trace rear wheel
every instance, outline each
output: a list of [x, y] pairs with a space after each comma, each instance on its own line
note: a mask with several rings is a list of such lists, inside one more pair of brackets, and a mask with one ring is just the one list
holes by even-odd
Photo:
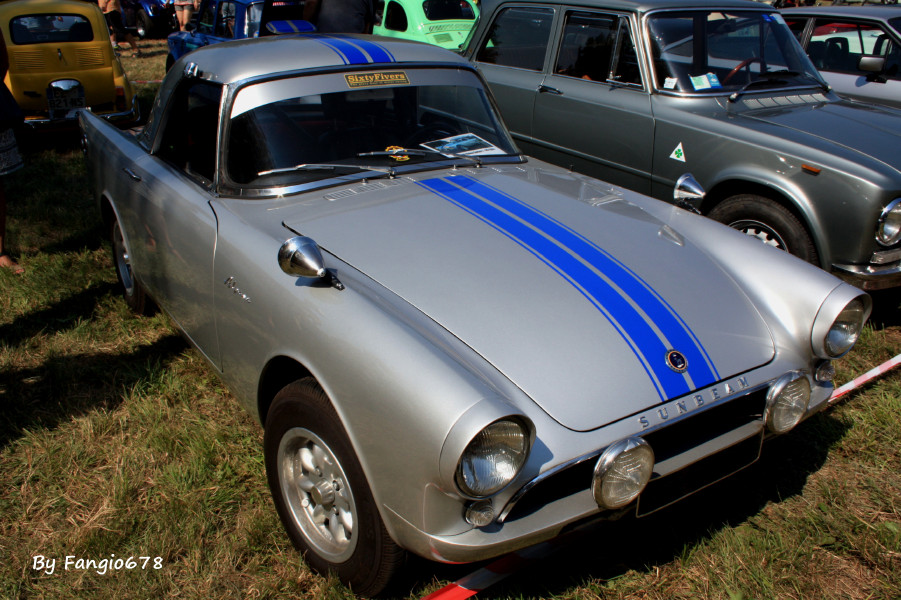
[[154, 28], [153, 20], [143, 8], [138, 13], [136, 21], [136, 25], [138, 36], [142, 39], [150, 37], [153, 32]]
[[803, 224], [792, 212], [777, 202], [767, 197], [751, 194], [743, 194], [730, 197], [719, 204], [711, 210], [708, 216], [761, 241], [766, 244], [788, 252], [810, 263], [818, 264], [818, 256], [811, 238]]
[[134, 276], [131, 265], [131, 258], [125, 243], [121, 228], [117, 219], [114, 219], [111, 226], [110, 235], [112, 250], [112, 257], [118, 280], [121, 286], [123, 298], [130, 309], [137, 314], [149, 315], [155, 312], [155, 305], [147, 296], [143, 288]]
[[278, 393], [267, 415], [264, 438], [264, 451], [268, 482], [279, 517], [294, 544], [303, 554], [308, 565], [320, 573], [333, 572], [359, 595], [373, 595], [384, 589], [403, 561], [405, 553], [389, 537], [377, 509], [361, 466], [346, 434], [327, 396], [311, 377], [287, 385]]

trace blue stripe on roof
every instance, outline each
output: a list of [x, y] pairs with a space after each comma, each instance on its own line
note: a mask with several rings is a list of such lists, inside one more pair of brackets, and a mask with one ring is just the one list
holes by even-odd
[[351, 64], [355, 65], [362, 64], [367, 64], [371, 62], [367, 56], [360, 49], [344, 40], [339, 38], [322, 36], [316, 39], [327, 45], [340, 54], [345, 61], [345, 64]]
[[329, 36], [333, 39], [340, 39], [360, 49], [370, 56], [370, 62], [379, 63], [386, 63], [396, 62], [395, 58], [385, 47], [380, 44], [367, 40], [342, 36]]
[[582, 236], [535, 208], [498, 190], [479, 182], [468, 176], [448, 176], [448, 180], [481, 196], [534, 227], [553, 240], [569, 249], [602, 273], [627, 296], [632, 299], [663, 334], [670, 348], [679, 350], [686, 358], [689, 366], [688, 373], [695, 387], [704, 387], [720, 379], [706, 351], [695, 335], [674, 310], [640, 277], [605, 251]]
[[[655, 369], [652, 361], [661, 362], [667, 350], [656, 334], [628, 302], [619, 293], [581, 261], [534, 229], [481, 199], [445, 180], [435, 178], [418, 182], [421, 186], [446, 199], [473, 215], [519, 244], [563, 277], [600, 311], [624, 340], [645, 370], [662, 401], [674, 395], [683, 395], [690, 391], [683, 377], [668, 369]], [[622, 327], [623, 321], [628, 327], [628, 332]]]

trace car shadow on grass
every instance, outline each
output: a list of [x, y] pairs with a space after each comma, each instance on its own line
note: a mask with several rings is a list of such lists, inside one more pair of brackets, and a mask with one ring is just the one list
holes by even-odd
[[[568, 596], [569, 589], [593, 581], [610, 581], [632, 570], [640, 573], [651, 572], [685, 555], [724, 529], [737, 527], [757, 515], [770, 503], [777, 503], [801, 494], [809, 476], [822, 468], [830, 450], [842, 440], [851, 425], [827, 413], [817, 414], [790, 434], [767, 441], [757, 462], [743, 470], [677, 503], [644, 518], [626, 517], [618, 521], [601, 522], [558, 539], [562, 543], [546, 558], [525, 565], [506, 579], [478, 594], [479, 598], [522, 598]], [[491, 561], [467, 565], [439, 565], [415, 558], [395, 591], [401, 596], [403, 588], [415, 590], [437, 580], [455, 581], [491, 563]]]
[[[121, 403], [124, 389], [147, 377], [170, 359], [183, 352], [188, 346], [181, 336], [173, 333], [126, 353], [120, 351], [51, 355], [45, 356], [38, 366], [7, 367], [0, 374], [0, 450], [35, 428], [50, 428], [97, 408], [112, 408]], [[47, 308], [21, 316], [9, 324], [0, 326], [0, 337], [8, 347], [20, 346], [39, 335], [47, 336], [66, 331], [91, 318], [98, 303], [110, 294], [115, 285], [103, 283], [70, 296]]]

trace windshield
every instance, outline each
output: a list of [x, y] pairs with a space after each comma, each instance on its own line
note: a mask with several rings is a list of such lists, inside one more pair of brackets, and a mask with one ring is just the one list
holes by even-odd
[[46, 43], [88, 42], [93, 40], [94, 36], [91, 24], [85, 16], [69, 14], [43, 14], [14, 17], [11, 21], [9, 26], [12, 43], [19, 45]]
[[729, 93], [752, 88], [755, 92], [797, 86], [816, 86], [821, 84], [820, 77], [780, 15], [755, 11], [680, 11], [655, 13], [648, 18], [648, 26], [651, 37], [657, 88], [661, 90], [695, 93]]
[[[376, 175], [387, 172], [427, 168], [438, 162], [467, 165], [497, 157], [516, 155], [516, 150], [487, 97], [479, 79], [469, 71], [427, 70], [343, 73], [301, 77], [253, 85], [240, 91], [233, 106], [227, 134], [227, 179], [240, 188], [267, 188], [307, 184], [319, 180], [354, 174]], [[397, 152], [401, 148], [410, 149], [409, 153]]]

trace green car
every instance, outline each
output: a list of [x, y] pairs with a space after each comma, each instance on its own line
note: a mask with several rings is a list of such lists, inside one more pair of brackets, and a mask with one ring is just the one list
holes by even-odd
[[373, 29], [373, 34], [420, 41], [440, 46], [455, 51], [464, 43], [478, 16], [478, 6], [469, 0], [386, 0], [380, 21]]

